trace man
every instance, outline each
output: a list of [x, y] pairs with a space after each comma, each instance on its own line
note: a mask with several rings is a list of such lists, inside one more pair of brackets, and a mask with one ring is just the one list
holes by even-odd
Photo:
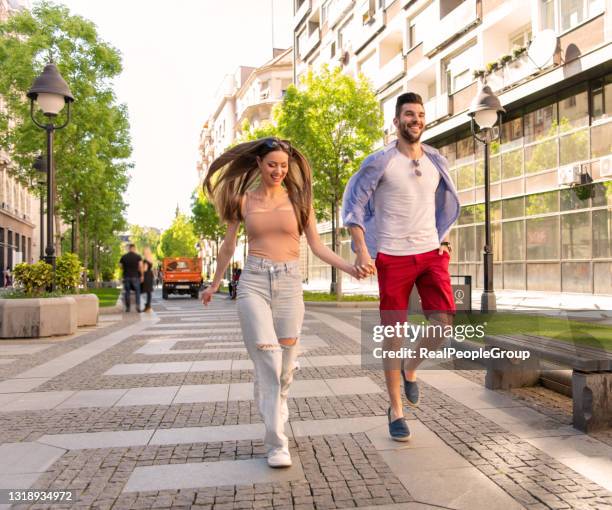
[[[417, 93], [403, 93], [397, 98], [394, 122], [398, 139], [379, 151], [367, 157], [359, 170], [350, 180], [345, 191], [342, 210], [344, 223], [350, 230], [356, 255], [356, 265], [363, 276], [374, 273], [373, 258], [378, 275], [381, 321], [385, 325], [406, 321], [410, 293], [415, 283], [421, 298], [423, 310], [430, 323], [443, 326], [451, 323], [455, 308], [448, 269], [451, 248], [447, 238], [450, 228], [459, 216], [460, 206], [457, 194], [449, 174], [446, 159], [435, 149], [419, 142], [425, 126], [425, 113], [421, 97]], [[415, 370], [422, 360], [418, 358], [406, 360], [384, 358], [383, 365], [390, 402], [388, 414], [390, 436], [397, 441], [409, 440], [410, 432], [403, 414], [400, 381], [402, 377], [407, 401], [412, 406], [418, 405], [419, 395]], [[383, 351], [398, 350], [401, 346], [401, 339], [391, 338], [383, 341]], [[427, 348], [437, 348], [442, 339], [437, 337]]]
[[139, 314], [141, 312], [140, 305], [141, 284], [144, 280], [144, 269], [141, 255], [136, 254], [136, 248], [134, 244], [129, 244], [127, 253], [122, 256], [120, 260], [120, 264], [122, 268], [123, 274], [124, 295], [126, 312], [130, 312], [130, 290], [133, 289], [135, 293], [136, 310]]

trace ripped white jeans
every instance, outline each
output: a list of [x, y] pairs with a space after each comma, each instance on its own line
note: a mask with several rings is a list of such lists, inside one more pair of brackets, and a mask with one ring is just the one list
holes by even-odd
[[[288, 418], [287, 399], [295, 368], [300, 334], [304, 315], [304, 306], [299, 261], [275, 262], [258, 257], [248, 256], [238, 287], [237, 305], [244, 342], [254, 365], [254, 398], [265, 425], [264, 443], [268, 453], [277, 448], [288, 450], [288, 439], [284, 432], [284, 424]], [[278, 339], [296, 339], [294, 345], [283, 345]]]

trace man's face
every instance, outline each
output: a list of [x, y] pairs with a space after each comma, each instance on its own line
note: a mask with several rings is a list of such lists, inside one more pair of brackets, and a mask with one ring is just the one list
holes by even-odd
[[425, 126], [425, 112], [423, 106], [417, 103], [406, 103], [401, 106], [399, 117], [394, 118], [394, 124], [397, 130], [398, 137], [402, 138], [409, 143], [415, 143], [419, 141]]

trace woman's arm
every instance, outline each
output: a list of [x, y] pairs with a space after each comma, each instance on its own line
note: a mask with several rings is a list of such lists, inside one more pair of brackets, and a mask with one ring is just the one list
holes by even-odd
[[349, 274], [355, 278], [359, 279], [359, 275], [356, 268], [323, 244], [317, 231], [315, 214], [313, 208], [311, 210], [309, 221], [305, 229], [305, 234], [309, 245], [314, 255], [329, 264]]
[[210, 286], [215, 293], [218, 290], [225, 271], [230, 262], [236, 247], [237, 234], [239, 229], [240, 224], [239, 220], [228, 224], [227, 231], [222, 244], [219, 250], [217, 261], [217, 266], [213, 280]]

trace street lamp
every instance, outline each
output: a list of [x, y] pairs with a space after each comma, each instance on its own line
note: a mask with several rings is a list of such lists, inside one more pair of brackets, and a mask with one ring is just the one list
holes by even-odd
[[[490, 178], [489, 155], [489, 144], [500, 137], [501, 115], [505, 110], [501, 105], [499, 99], [488, 85], [483, 84], [472, 102], [469, 112], [471, 120], [471, 131], [474, 138], [484, 144], [484, 176], [485, 198], [485, 242], [483, 258], [484, 276], [484, 288], [481, 299], [481, 312], [485, 313], [496, 310], [496, 299], [493, 287], [493, 256], [491, 238], [490, 205]], [[493, 129], [497, 125], [497, 132]]]
[[40, 244], [39, 260], [44, 260], [44, 198], [43, 187], [45, 182], [42, 177], [47, 171], [46, 167], [46, 163], [41, 153], [35, 159], [33, 166], [33, 168], [41, 174], [37, 180], [40, 188]]
[[[47, 155], [46, 159], [47, 175], [47, 245], [45, 251], [46, 255], [45, 260], [55, 268], [55, 254], [53, 230], [54, 204], [53, 200], [54, 178], [53, 145], [53, 135], [55, 130], [64, 128], [70, 122], [70, 103], [75, 101], [67, 84], [60, 74], [54, 63], [50, 62], [45, 67], [42, 73], [35, 80], [27, 95], [30, 100], [30, 114], [35, 125], [46, 131], [47, 137]], [[34, 107], [35, 101], [49, 121], [45, 124], [41, 123], [36, 120], [34, 113]], [[53, 121], [63, 108], [67, 104], [67, 114], [65, 122], [58, 126], [54, 125]]]

